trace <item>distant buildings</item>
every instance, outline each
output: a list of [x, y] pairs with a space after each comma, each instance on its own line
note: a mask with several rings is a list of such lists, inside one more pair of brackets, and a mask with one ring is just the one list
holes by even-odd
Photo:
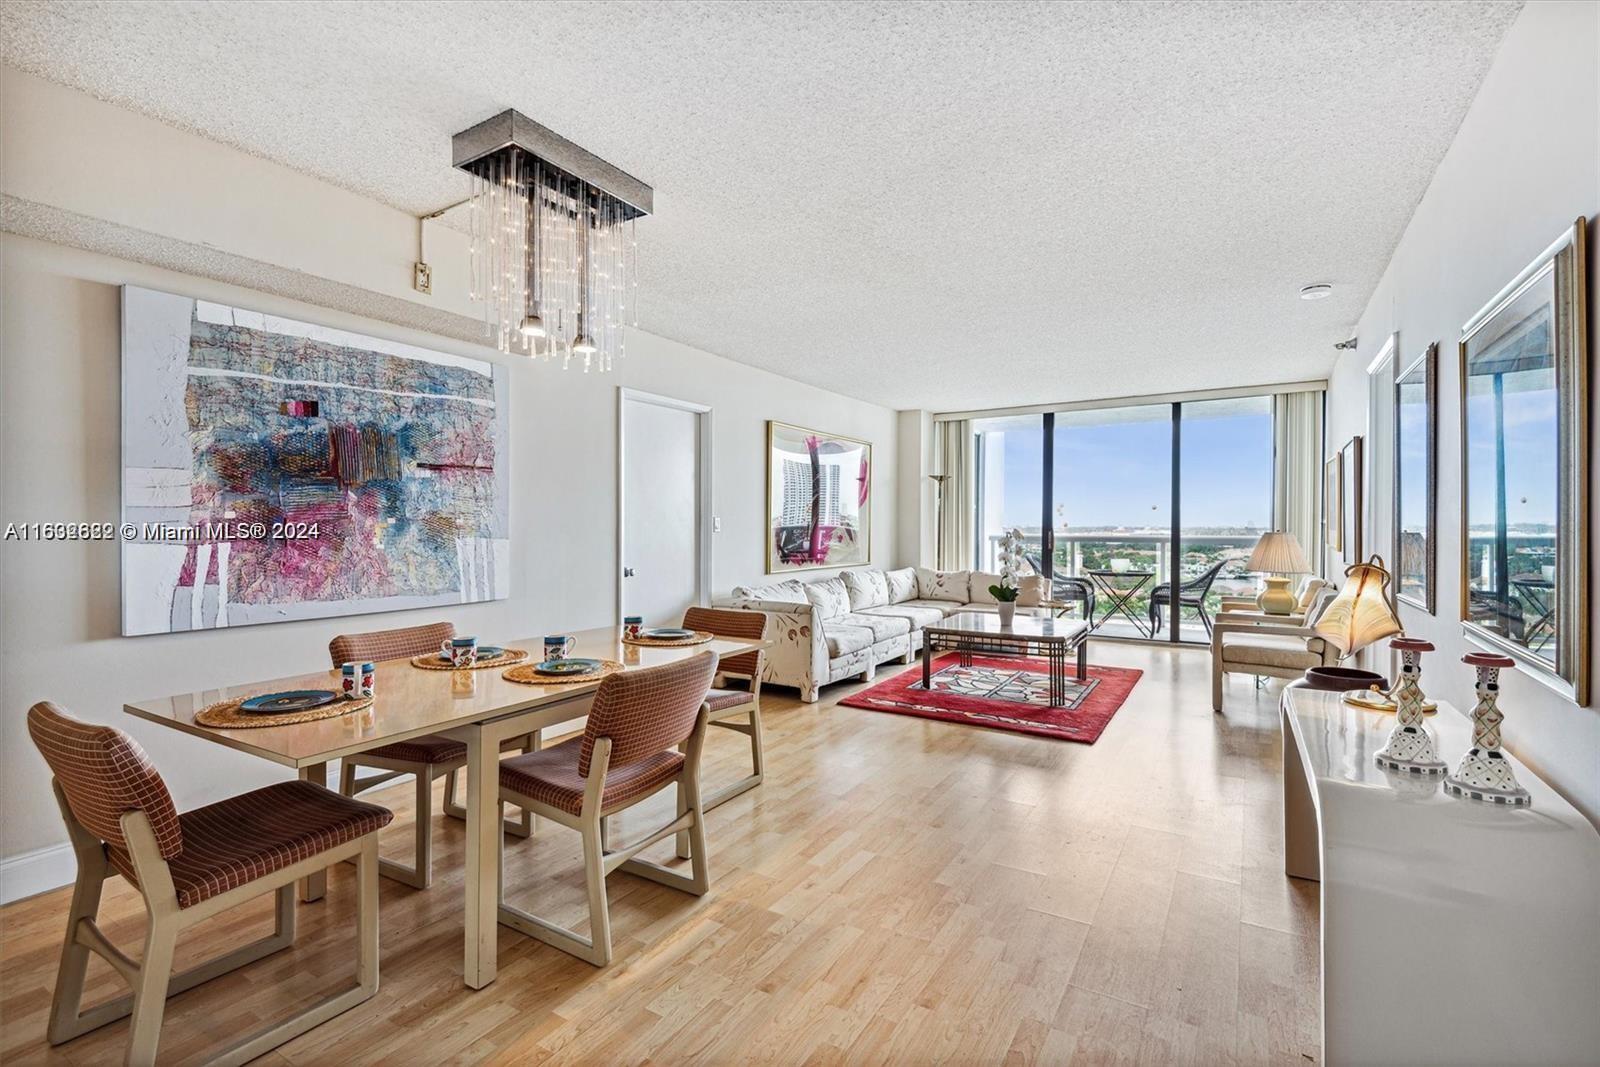
[[[785, 527], [808, 526], [813, 522], [813, 465], [807, 461], [784, 459], [782, 468], [783, 486], [780, 524]], [[819, 468], [820, 494], [815, 522], [822, 527], [840, 526], [840, 465], [824, 463]]]

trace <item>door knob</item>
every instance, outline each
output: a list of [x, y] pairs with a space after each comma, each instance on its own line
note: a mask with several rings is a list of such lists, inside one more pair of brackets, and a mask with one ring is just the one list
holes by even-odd
[[623, 570], [623, 578], [629, 578], [633, 577], [635, 573], [633, 568], [629, 567], [625, 567]]

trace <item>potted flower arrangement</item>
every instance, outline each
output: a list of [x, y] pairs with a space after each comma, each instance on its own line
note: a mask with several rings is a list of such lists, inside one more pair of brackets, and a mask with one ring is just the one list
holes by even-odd
[[1000, 542], [1000, 582], [989, 587], [989, 591], [998, 603], [998, 615], [1002, 626], [1009, 627], [1013, 624], [1016, 603], [1020, 595], [1020, 582], [1028, 565], [1025, 556], [1025, 541], [1019, 528], [1006, 531]]

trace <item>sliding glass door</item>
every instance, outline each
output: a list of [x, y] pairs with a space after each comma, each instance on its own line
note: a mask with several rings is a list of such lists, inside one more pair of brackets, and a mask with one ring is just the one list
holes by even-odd
[[1172, 405], [1162, 404], [1054, 413], [1051, 440], [1051, 529], [1054, 545], [1054, 575], [1077, 577], [1094, 589], [1098, 617], [1106, 619], [1101, 632], [1109, 636], [1148, 637], [1152, 635], [1152, 595], [1169, 579], [1171, 567], [1172, 489]]
[[996, 571], [1000, 537], [1013, 528], [1023, 532], [1039, 570], [1056, 579], [1056, 597], [1082, 616], [1092, 593], [1099, 634], [1124, 638], [1205, 642], [1223, 597], [1255, 595], [1259, 580], [1243, 569], [1252, 548], [1273, 523], [1274, 434], [1271, 395], [1124, 406], [973, 420], [977, 481], [973, 567]]
[[1179, 497], [1183, 514], [1179, 530], [1180, 639], [1208, 641], [1209, 629], [1224, 596], [1253, 596], [1258, 590], [1258, 579], [1242, 569], [1256, 543], [1273, 525], [1274, 440], [1271, 396], [1182, 402]]

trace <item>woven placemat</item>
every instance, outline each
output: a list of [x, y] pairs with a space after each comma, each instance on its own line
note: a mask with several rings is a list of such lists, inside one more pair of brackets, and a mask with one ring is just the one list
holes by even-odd
[[375, 703], [372, 697], [351, 700], [335, 699], [332, 703], [307, 710], [282, 714], [249, 713], [240, 711], [240, 704], [249, 697], [211, 704], [195, 715], [195, 722], [204, 726], [229, 729], [259, 728], [292, 725], [336, 717], [369, 708]]
[[599, 670], [587, 674], [563, 676], [554, 676], [537, 673], [535, 664], [527, 664], [511, 667], [502, 672], [502, 678], [512, 682], [531, 685], [558, 685], [591, 682], [622, 671], [625, 667], [622, 663], [612, 660], [602, 660]]
[[680, 647], [698, 645], [712, 641], [716, 635], [706, 631], [696, 631], [692, 637], [680, 638], [659, 638], [642, 635], [635, 637], [622, 637], [623, 643], [647, 647]]
[[410, 661], [414, 667], [430, 670], [472, 670], [506, 666], [518, 663], [528, 658], [529, 653], [524, 650], [507, 648], [498, 656], [487, 658], [478, 658], [472, 666], [459, 668], [450, 663], [440, 660], [437, 653], [430, 653], [412, 657]]

